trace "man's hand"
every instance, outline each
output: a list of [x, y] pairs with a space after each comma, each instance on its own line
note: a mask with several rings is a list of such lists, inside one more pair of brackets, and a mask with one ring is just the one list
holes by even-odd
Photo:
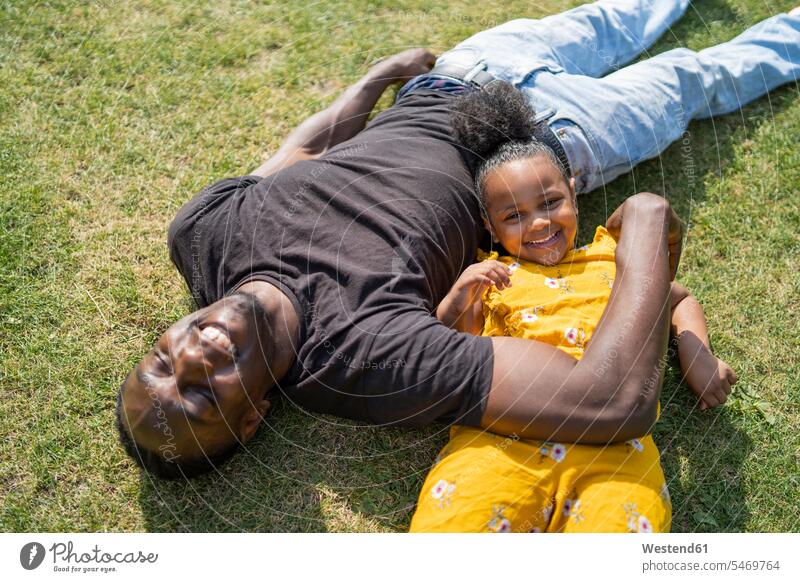
[[447, 295], [440, 304], [437, 310], [437, 318], [449, 327], [468, 333], [479, 334], [483, 326], [482, 317], [482, 295], [490, 286], [495, 285], [499, 291], [512, 285], [510, 277], [512, 272], [508, 266], [498, 261], [490, 260], [471, 265], [463, 272]]
[[700, 400], [700, 410], [704, 410], [718, 406], [724, 403], [731, 392], [731, 386], [737, 382], [737, 376], [726, 362], [716, 357], [706, 348], [697, 353], [687, 368], [684, 379], [687, 384]]
[[[613, 237], [618, 239], [621, 232], [624, 215], [642, 210], [646, 212], [646, 206], [656, 202], [664, 203], [663, 197], [650, 193], [638, 193], [624, 201], [612, 214], [607, 221], [606, 228]], [[682, 240], [683, 226], [681, 220], [670, 206], [669, 229], [668, 235], [669, 263], [671, 280], [675, 279], [682, 250]]]
[[380, 69], [383, 76], [398, 81], [404, 82], [416, 76], [429, 72], [434, 65], [436, 60], [436, 56], [428, 50], [421, 48], [417, 48], [404, 51], [378, 61], [374, 66]]

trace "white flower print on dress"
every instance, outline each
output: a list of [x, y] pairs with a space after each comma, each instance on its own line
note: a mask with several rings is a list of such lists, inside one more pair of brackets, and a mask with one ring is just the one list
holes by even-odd
[[550, 456], [555, 462], [559, 463], [565, 458], [566, 454], [566, 448], [564, 444], [554, 443], [550, 451]]
[[578, 332], [577, 328], [567, 328], [564, 333], [564, 336], [568, 343], [574, 345], [577, 341], [578, 336]]
[[455, 489], [455, 483], [451, 483], [444, 479], [440, 479], [431, 489], [431, 497], [438, 502], [438, 506], [442, 508], [449, 505], [452, 501], [451, 497]]
[[492, 509], [492, 517], [487, 524], [490, 531], [494, 533], [507, 533], [511, 532], [511, 521], [504, 516], [505, 506], [494, 505]]
[[583, 351], [586, 343], [586, 334], [584, 328], [575, 328], [571, 327], [564, 330], [564, 338], [569, 344], [574, 345], [582, 351]]
[[637, 533], [653, 533], [653, 529], [648, 519], [644, 515], [640, 515], [637, 521]]
[[431, 496], [435, 499], [441, 499], [445, 493], [448, 486], [448, 482], [446, 480], [442, 479], [435, 484], [431, 490]]
[[567, 294], [576, 291], [569, 281], [562, 276], [559, 271], [557, 278], [546, 277], [544, 281], [544, 285], [552, 289], [561, 289], [562, 293]]
[[544, 308], [540, 306], [536, 306], [536, 307], [524, 309], [525, 310], [520, 311], [520, 318], [523, 323], [532, 323], [539, 319], [538, 313]]
[[639, 452], [642, 452], [644, 449], [644, 444], [638, 439], [635, 438], [630, 440], [626, 441], [626, 445], [627, 444], [634, 449]]
[[562, 461], [566, 455], [566, 446], [559, 443], [543, 442], [540, 447], [539, 452], [541, 456], [540, 461], [545, 457], [549, 457], [558, 463]]
[[570, 517], [577, 523], [584, 521], [584, 517], [581, 506], [581, 501], [578, 499], [571, 499], [567, 498], [564, 502], [564, 506], [562, 510], [563, 516]]
[[549, 523], [553, 513], [554, 508], [554, 504], [551, 500], [548, 505], [542, 509], [542, 511], [543, 517], [546, 523]]
[[575, 289], [568, 279], [563, 276], [560, 271], [558, 271], [556, 281], [558, 283], [558, 287], [561, 289], [562, 293], [567, 294], [574, 293]]
[[627, 517], [627, 526], [630, 533], [653, 533], [653, 528], [647, 517], [639, 513], [635, 503], [629, 502], [622, 505]]

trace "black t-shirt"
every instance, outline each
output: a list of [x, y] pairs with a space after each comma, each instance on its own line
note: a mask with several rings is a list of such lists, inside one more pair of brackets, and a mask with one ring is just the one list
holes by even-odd
[[421, 90], [408, 95], [374, 119], [364, 131], [316, 160], [298, 162], [264, 179], [250, 176], [223, 180], [204, 190], [181, 209], [168, 230], [171, 256], [201, 308], [221, 298], [248, 280], [258, 279], [277, 285], [294, 303], [302, 326], [297, 359], [279, 387], [290, 400], [313, 411], [382, 424], [422, 425], [438, 420], [478, 426], [492, 378], [492, 348], [490, 339], [452, 331], [435, 319], [435, 310], [463, 269], [473, 261], [482, 229], [470, 173], [451, 135], [449, 113], [452, 94]]

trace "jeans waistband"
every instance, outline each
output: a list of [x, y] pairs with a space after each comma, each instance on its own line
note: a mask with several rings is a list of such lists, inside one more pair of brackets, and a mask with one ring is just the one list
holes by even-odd
[[397, 100], [416, 90], [425, 89], [442, 91], [456, 94], [464, 92], [468, 87], [463, 81], [442, 75], [429, 73], [412, 78], [398, 91]]

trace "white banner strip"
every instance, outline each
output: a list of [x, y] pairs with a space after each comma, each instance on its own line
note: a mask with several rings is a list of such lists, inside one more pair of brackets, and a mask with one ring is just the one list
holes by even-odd
[[121, 580], [187, 580], [191, 575], [206, 579], [241, 580], [242, 575], [257, 575], [260, 579], [321, 580], [326, 582], [367, 580], [374, 581], [431, 582], [442, 580], [540, 579], [544, 576], [567, 582], [575, 580], [723, 580], [800, 580], [800, 534], [551, 535], [269, 534], [33, 534], [0, 534], [0, 572], [3, 580], [88, 579]]

